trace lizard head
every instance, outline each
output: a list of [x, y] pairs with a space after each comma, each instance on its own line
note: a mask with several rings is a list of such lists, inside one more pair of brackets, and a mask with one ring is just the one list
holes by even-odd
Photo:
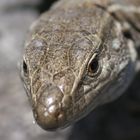
[[[49, 17], [42, 17], [40, 21], [36, 23], [32, 30], [24, 51], [23, 59], [21, 65], [21, 76], [23, 80], [27, 94], [30, 100], [36, 121], [43, 129], [49, 130], [53, 130], [58, 128], [67, 126], [72, 123], [82, 118], [88, 114], [93, 108], [110, 100], [112, 100], [112, 96], [116, 89], [116, 93], [121, 83], [118, 78], [121, 71], [125, 66], [121, 65], [123, 55], [123, 60], [127, 65], [128, 55], [129, 53], [120, 49], [121, 48], [126, 47], [126, 43], [123, 39], [121, 32], [120, 27], [114, 24], [112, 18], [107, 14], [106, 18], [100, 17], [98, 20], [98, 24], [96, 24], [96, 19], [91, 20], [89, 16], [85, 17], [85, 21], [90, 20], [89, 25], [85, 25], [85, 23], [79, 27], [80, 21], [78, 20], [74, 24], [69, 21], [61, 19], [60, 21], [55, 22], [51, 18], [49, 23]], [[115, 94], [113, 97], [114, 98], [120, 94]], [[48, 19], [47, 22], [43, 19]], [[115, 85], [120, 82], [119, 84]]]

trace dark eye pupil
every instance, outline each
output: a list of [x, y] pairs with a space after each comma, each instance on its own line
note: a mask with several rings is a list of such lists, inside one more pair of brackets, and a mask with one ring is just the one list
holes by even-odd
[[26, 65], [25, 61], [23, 61], [23, 70], [26, 74], [28, 72], [27, 63]]
[[97, 58], [93, 59], [89, 66], [89, 72], [92, 73], [96, 73], [97, 72], [99, 67], [99, 63]]

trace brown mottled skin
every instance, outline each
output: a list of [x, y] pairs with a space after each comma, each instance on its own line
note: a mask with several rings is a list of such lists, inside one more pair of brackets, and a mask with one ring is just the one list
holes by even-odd
[[45, 130], [54, 130], [65, 127], [84, 117], [96, 107], [100, 105], [113, 100], [120, 96], [127, 87], [133, 78], [135, 71], [135, 66], [136, 56], [135, 47], [139, 45], [140, 33], [140, 4], [139, 0], [132, 1], [128, 0], [121, 1], [121, 0], [116, 1], [102, 0], [61, 0], [53, 6], [52, 9], [42, 15], [31, 27], [29, 35], [25, 45], [25, 49], [21, 66], [21, 76], [24, 82], [25, 88], [31, 103], [36, 122]]

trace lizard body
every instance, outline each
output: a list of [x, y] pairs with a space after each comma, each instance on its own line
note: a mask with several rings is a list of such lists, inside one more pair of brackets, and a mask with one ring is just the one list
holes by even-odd
[[134, 77], [135, 71], [136, 53], [135, 48], [140, 45], [139, 43], [140, 35], [140, 2], [137, 0], [133, 1], [127, 0], [123, 1], [107, 0], [61, 0], [53, 6], [49, 11], [44, 13], [31, 27], [28, 39], [27, 39], [23, 56], [23, 61], [21, 64], [21, 76], [24, 82], [25, 88], [31, 103], [36, 122], [44, 129], [49, 130], [56, 130], [54, 129], [65, 127], [84, 117], [98, 106], [111, 101], [117, 98], [122, 94]]

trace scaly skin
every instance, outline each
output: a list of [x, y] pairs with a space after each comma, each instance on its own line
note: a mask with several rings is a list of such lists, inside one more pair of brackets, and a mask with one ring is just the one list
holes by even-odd
[[[138, 38], [140, 38], [139, 31], [139, 20], [135, 16], [136, 13], [140, 18], [140, 8], [135, 6], [135, 2], [140, 5], [138, 1], [133, 1], [133, 4], [126, 0], [120, 5], [119, 0], [117, 4], [113, 1], [106, 0], [69, 0], [71, 1], [61, 0], [53, 6], [51, 10], [45, 13], [32, 25], [28, 39], [26, 42], [25, 49], [21, 66], [21, 76], [24, 82], [25, 88], [31, 103], [36, 122], [45, 130], [53, 130], [65, 127], [84, 117], [96, 107], [105, 103], [113, 100], [120, 96], [132, 80], [135, 72], [135, 65], [136, 57], [135, 46], [139, 44]], [[131, 9], [128, 14], [127, 9], [130, 4]], [[134, 17], [136, 22], [133, 21]], [[127, 7], [124, 7], [126, 3]], [[128, 17], [127, 15], [132, 15]]]

